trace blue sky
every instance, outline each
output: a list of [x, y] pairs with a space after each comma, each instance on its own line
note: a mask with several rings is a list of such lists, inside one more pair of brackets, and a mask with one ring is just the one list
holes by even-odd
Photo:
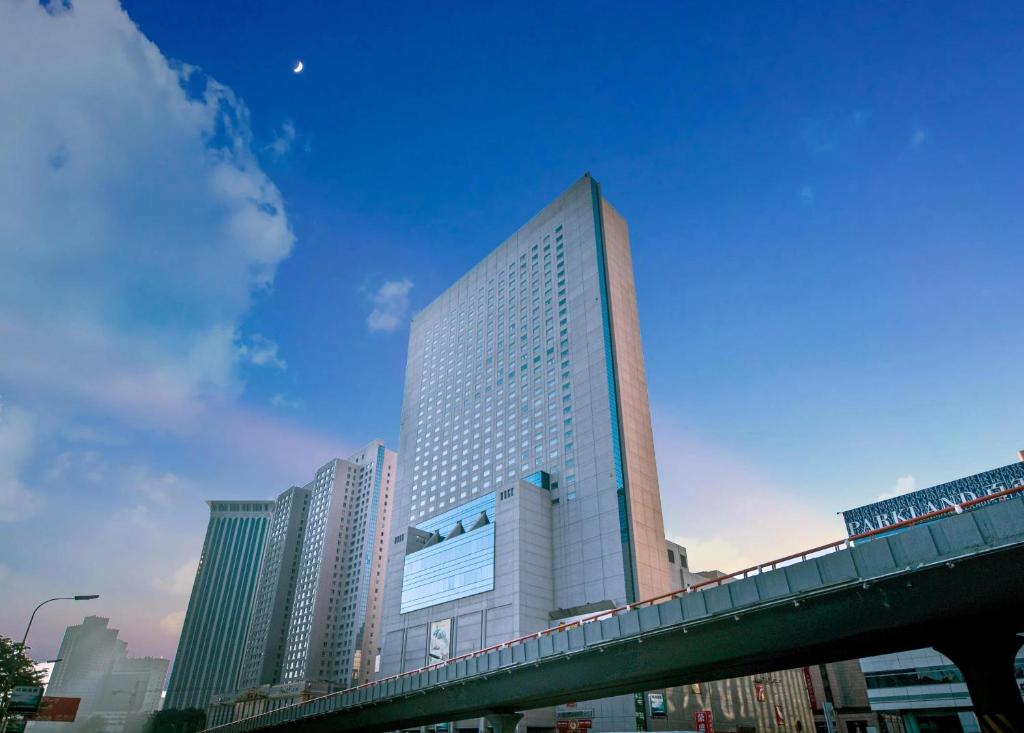
[[[396, 445], [409, 315], [431, 299], [588, 169], [630, 223], [667, 530], [688, 545], [695, 565], [728, 569], [841, 535], [838, 510], [1011, 462], [1024, 442], [1020, 421], [1024, 328], [1018, 281], [1024, 264], [1023, 9], [1016, 3], [561, 4], [449, 4], [197, 3], [190, 12], [175, 4], [100, 1], [50, 13], [26, 0], [0, 5], [0, 108], [19, 111], [0, 123], [0, 560], [0, 581], [14, 596], [0, 606], [0, 633], [16, 636], [36, 599], [77, 591], [103, 594], [87, 610], [110, 616], [135, 653], [172, 655], [205, 525], [205, 498], [266, 497], [309, 478], [317, 466], [378, 436]], [[47, 608], [31, 637], [39, 657], [53, 657], [63, 625], [81, 619], [82, 605]]]

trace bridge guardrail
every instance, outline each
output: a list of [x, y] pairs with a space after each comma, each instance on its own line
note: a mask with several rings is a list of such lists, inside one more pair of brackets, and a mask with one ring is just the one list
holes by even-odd
[[435, 671], [490, 653], [507, 649], [523, 642], [578, 627], [640, 608], [656, 605], [667, 600], [718, 586], [734, 580], [739, 580], [851, 547], [857, 542], [915, 525], [924, 523], [949, 514], [957, 514], [982, 504], [1000, 500], [1024, 492], [1024, 484], [983, 496], [870, 531], [854, 535], [727, 574], [674, 591], [595, 613], [569, 623], [565, 623], [415, 669], [407, 671], [298, 703], [211, 728], [206, 731], [218, 731], [247, 730], [243, 724], [261, 718], [271, 725], [291, 719], [286, 711], [305, 706], [310, 715], [331, 711], [330, 700], [354, 694], [356, 703], [370, 701], [369, 688], [392, 684], [401, 679]]

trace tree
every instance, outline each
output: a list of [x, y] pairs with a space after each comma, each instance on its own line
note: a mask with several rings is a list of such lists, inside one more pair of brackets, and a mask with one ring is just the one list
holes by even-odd
[[171, 709], [156, 711], [150, 718], [145, 733], [198, 733], [206, 728], [206, 715], [204, 710], [196, 708], [189, 709]]
[[147, 733], [153, 713], [149, 712], [134, 712], [127, 715], [122, 733]]
[[7, 637], [0, 636], [0, 693], [5, 697], [14, 686], [43, 686], [43, 673], [35, 669], [33, 661], [25, 653], [25, 649]]

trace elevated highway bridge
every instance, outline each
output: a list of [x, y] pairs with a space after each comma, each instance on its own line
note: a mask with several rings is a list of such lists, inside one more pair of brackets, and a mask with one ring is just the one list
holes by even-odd
[[838, 541], [669, 594], [596, 614], [571, 624], [542, 631], [439, 663], [210, 729], [210, 733], [330, 733], [390, 731], [445, 721], [487, 717], [496, 733], [508, 733], [525, 710], [563, 703], [880, 654], [930, 646], [949, 656], [963, 673], [984, 733], [1024, 733], [1024, 707], [1013, 675], [1024, 624], [1024, 486], [875, 531]]

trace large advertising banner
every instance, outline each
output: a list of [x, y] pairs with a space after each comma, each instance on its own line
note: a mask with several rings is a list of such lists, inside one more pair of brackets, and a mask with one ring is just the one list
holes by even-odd
[[77, 697], [66, 697], [42, 696], [41, 704], [34, 720], [39, 721], [70, 722], [74, 722], [77, 714], [81, 699]]
[[451, 636], [452, 618], [431, 622], [429, 634], [429, 645], [428, 654], [430, 663], [442, 661], [446, 661], [450, 658], [451, 646]]
[[922, 515], [1016, 487], [1024, 486], [1024, 462], [1018, 462], [1006, 466], [880, 501], [843, 512], [843, 518], [850, 536], [887, 527]]

